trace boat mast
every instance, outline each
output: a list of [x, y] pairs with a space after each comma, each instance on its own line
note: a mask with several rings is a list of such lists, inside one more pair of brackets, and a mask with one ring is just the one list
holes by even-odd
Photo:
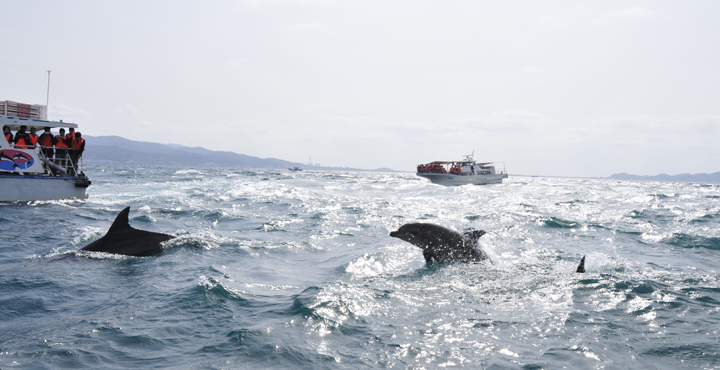
[[46, 101], [46, 111], [49, 107], [49, 96], [50, 78], [50, 74], [51, 70], [47, 70], [48, 76], [47, 94]]

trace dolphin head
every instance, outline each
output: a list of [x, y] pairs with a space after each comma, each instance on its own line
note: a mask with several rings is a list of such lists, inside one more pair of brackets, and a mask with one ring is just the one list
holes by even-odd
[[410, 223], [402, 226], [396, 231], [390, 233], [390, 236], [403, 240], [423, 249], [429, 246], [443, 244], [446, 238], [451, 237], [453, 234], [460, 235], [455, 232], [442, 226], [425, 223]]
[[422, 238], [422, 231], [420, 226], [421, 224], [414, 223], [412, 224], [406, 224], [402, 226], [396, 231], [391, 232], [389, 236], [397, 238], [416, 245], [421, 242]]

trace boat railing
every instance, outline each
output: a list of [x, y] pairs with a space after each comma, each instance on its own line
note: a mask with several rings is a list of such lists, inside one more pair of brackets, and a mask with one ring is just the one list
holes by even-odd
[[[53, 157], [52, 159], [47, 157], [42, 149], [52, 147], [44, 147], [37, 144], [36, 151], [40, 159], [42, 160], [45, 173], [57, 176], [65, 175], [66, 176], [77, 176], [83, 172], [82, 163], [82, 156], [78, 157], [77, 162], [79, 163], [73, 163], [71, 154], [74, 149], [66, 148], [67, 154], [64, 158]], [[54, 151], [58, 151], [57, 147]]]

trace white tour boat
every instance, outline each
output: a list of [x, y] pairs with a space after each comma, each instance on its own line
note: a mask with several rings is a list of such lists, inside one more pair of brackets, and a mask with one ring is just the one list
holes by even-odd
[[[16, 148], [9, 142], [3, 133], [0, 137], [0, 201], [29, 201], [36, 200], [83, 199], [87, 198], [86, 190], [91, 183], [82, 170], [82, 160], [80, 156], [79, 163], [72, 163], [69, 157], [63, 161], [52, 158], [46, 158], [38, 143], [34, 149]], [[78, 124], [47, 120], [47, 106], [24, 104], [8, 101], [0, 101], [0, 127], [8, 126], [14, 135], [24, 125], [28, 134], [34, 126], [39, 137], [46, 127], [53, 129], [66, 128], [77, 128]], [[57, 131], [52, 135], [58, 135]]]
[[433, 183], [448, 186], [454, 186], [470, 184], [478, 185], [495, 184], [501, 184], [503, 178], [509, 178], [503, 164], [503, 170], [497, 172], [492, 162], [477, 163], [473, 158], [474, 151], [472, 155], [466, 155], [464, 159], [460, 161], [436, 161], [425, 164], [417, 165], [417, 176], [426, 178]]

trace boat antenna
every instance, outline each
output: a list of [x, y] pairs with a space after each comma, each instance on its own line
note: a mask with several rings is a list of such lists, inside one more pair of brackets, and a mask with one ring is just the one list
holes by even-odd
[[47, 96], [46, 99], [46, 111], [49, 107], [49, 97], [50, 79], [50, 74], [51, 70], [47, 70], [48, 76]]

